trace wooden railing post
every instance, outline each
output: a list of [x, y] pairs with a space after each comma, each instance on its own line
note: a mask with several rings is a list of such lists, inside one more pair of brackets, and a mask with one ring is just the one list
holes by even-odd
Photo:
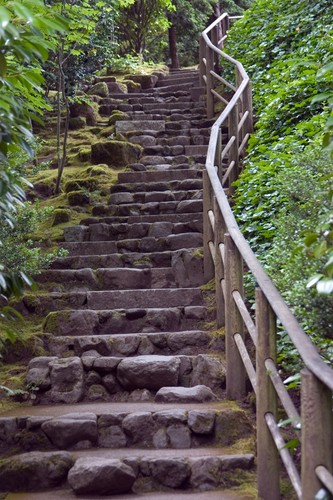
[[213, 230], [208, 215], [208, 211], [213, 209], [213, 205], [212, 192], [210, 181], [206, 170], [203, 171], [203, 241], [204, 263], [204, 278], [206, 282], [214, 278], [215, 272], [215, 267], [214, 263], [209, 246], [209, 242], [215, 241], [214, 240]]
[[249, 115], [246, 121], [245, 131], [245, 135], [247, 133], [251, 134], [253, 131], [253, 116], [252, 95], [252, 86], [250, 81], [249, 81], [244, 92], [243, 101], [244, 107], [244, 111], [248, 111]]
[[[214, 29], [213, 27], [211, 38], [211, 40], [212, 42], [215, 47], [218, 47], [219, 36], [219, 32], [218, 25], [216, 25]], [[213, 68], [216, 73], [219, 73], [219, 54], [213, 51], [213, 53], [214, 63]]]
[[223, 292], [222, 287], [222, 282], [224, 278], [224, 266], [222, 256], [221, 257], [220, 244], [224, 244], [224, 239], [225, 227], [221, 212], [218, 204], [216, 199], [214, 199], [214, 214], [215, 218], [214, 237], [214, 244], [216, 253], [215, 256], [215, 277], [216, 299], [216, 317], [217, 329], [225, 325], [225, 301]]
[[219, 128], [215, 153], [214, 165], [217, 167], [217, 171], [219, 179], [222, 180], [223, 173], [222, 172], [222, 135], [221, 128]]
[[238, 178], [239, 172], [239, 152], [238, 154], [239, 140], [238, 126], [239, 120], [238, 109], [238, 105], [236, 104], [230, 113], [228, 126], [229, 128], [229, 137], [236, 137], [229, 151], [229, 159], [228, 163], [234, 162], [234, 166], [230, 173], [229, 178], [229, 184], [228, 184], [230, 195], [234, 190], [232, 183]]
[[208, 120], [214, 118], [214, 97], [211, 91], [213, 88], [213, 78], [210, 72], [214, 70], [214, 54], [210, 47], [206, 46], [206, 77], [207, 93], [206, 97], [207, 115]]
[[333, 470], [333, 454], [332, 450], [333, 436], [332, 392], [314, 375], [307, 369], [301, 370], [301, 410], [302, 432], [302, 443], [301, 447], [302, 451], [301, 463], [302, 491], [302, 500], [313, 500], [318, 490], [322, 487], [320, 482], [315, 473], [315, 468], [319, 465], [324, 465], [332, 474]]
[[279, 454], [265, 420], [266, 413], [272, 413], [276, 418], [277, 412], [277, 397], [269, 376], [265, 366], [265, 360], [271, 358], [275, 363], [276, 359], [276, 317], [264, 294], [260, 289], [256, 289], [256, 322], [258, 339], [256, 353], [257, 393], [256, 401], [257, 411], [257, 450], [258, 462], [257, 466], [258, 484], [258, 498], [264, 500], [280, 500], [279, 473]]
[[199, 45], [199, 86], [205, 86], [204, 76], [206, 71], [206, 66], [204, 61], [206, 52], [206, 45], [203, 36], [200, 36]]
[[227, 374], [226, 387], [227, 397], [231, 399], [241, 399], [245, 394], [246, 377], [244, 365], [233, 337], [237, 332], [244, 338], [243, 322], [233, 298], [233, 292], [237, 290], [243, 296], [243, 261], [239, 252], [230, 235], [226, 233], [224, 238], [225, 248], [225, 302], [226, 316], [225, 320], [226, 364], [226, 370]]

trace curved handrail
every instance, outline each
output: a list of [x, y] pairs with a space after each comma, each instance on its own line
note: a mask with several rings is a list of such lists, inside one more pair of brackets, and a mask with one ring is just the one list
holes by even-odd
[[[333, 462], [330, 444], [333, 439], [332, 399], [333, 383], [333, 370], [325, 363], [266, 273], [239, 229], [224, 189], [227, 182], [231, 191], [233, 181], [237, 179], [240, 171], [239, 167], [252, 127], [252, 105], [250, 80], [242, 64], [221, 50], [226, 37], [230, 18], [226, 12], [203, 31], [200, 43], [200, 81], [207, 86], [207, 118], [214, 118], [214, 97], [225, 103], [225, 108], [212, 126], [204, 175], [204, 255], [205, 275], [207, 279], [215, 277], [217, 318], [218, 326], [225, 326], [227, 374], [227, 396], [236, 399], [243, 396], [245, 389], [246, 370], [257, 397], [258, 486], [260, 498], [279, 498], [278, 450], [283, 461], [297, 495], [304, 500], [312, 499], [322, 485], [329, 487], [333, 482]], [[286, 413], [296, 424], [295, 429], [299, 431], [300, 417], [289, 395], [284, 387], [276, 365], [276, 318], [280, 321], [304, 363], [305, 368], [302, 372], [302, 477], [300, 478], [288, 450], [283, 446], [284, 441], [276, 423], [276, 407], [279, 400]], [[255, 323], [247, 311], [243, 298], [243, 261], [257, 282]], [[236, 84], [232, 85], [214, 70], [219, 67], [219, 61], [232, 64], [236, 74]], [[256, 349], [256, 370], [253, 366], [244, 341], [244, 329], [248, 331]], [[215, 80], [233, 90], [230, 100], [218, 93], [214, 86]], [[227, 143], [223, 148], [222, 126], [230, 128]], [[313, 444], [318, 440], [318, 449], [313, 449]], [[227, 157], [228, 165], [222, 165]]]

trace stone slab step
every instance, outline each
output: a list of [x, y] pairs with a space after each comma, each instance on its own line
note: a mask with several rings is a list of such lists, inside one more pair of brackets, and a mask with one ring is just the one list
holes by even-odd
[[193, 179], [175, 180], [144, 182], [118, 183], [114, 185], [110, 188], [110, 193], [117, 193], [124, 192], [128, 193], [139, 192], [146, 192], [173, 191], [171, 192], [180, 191], [189, 191], [202, 190], [202, 178], [197, 178]]
[[[212, 320], [214, 313], [203, 306], [167, 307], [160, 308], [130, 308], [101, 310], [97, 311], [86, 309], [60, 311], [50, 312], [45, 319], [43, 326], [44, 332], [51, 334], [55, 337], [60, 337], [65, 336], [69, 337], [92, 336], [108, 336], [116, 334], [122, 334], [123, 332], [141, 334], [168, 332], [175, 332], [193, 330], [197, 328], [205, 322]], [[96, 339], [95, 345], [100, 344]]]
[[[97, 495], [102, 495], [106, 498], [130, 498], [123, 495], [130, 492], [133, 499], [133, 493], [140, 498], [143, 491], [143, 498], [151, 491], [156, 499], [157, 490], [168, 491], [169, 498], [173, 498], [174, 493], [183, 495], [185, 491], [192, 494], [193, 490], [202, 491], [218, 489], [222, 487], [227, 488], [234, 484], [233, 477], [235, 473], [241, 469], [248, 471], [252, 469], [255, 457], [251, 454], [243, 454], [225, 455], [214, 453], [210, 453], [210, 449], [205, 449], [203, 454], [194, 454], [189, 457], [184, 450], [180, 453], [172, 455], [166, 454], [162, 458], [156, 454], [142, 450], [132, 456], [122, 455], [111, 449], [94, 452], [96, 450], [76, 451], [71, 458], [70, 453], [62, 452], [31, 453], [17, 456], [12, 460], [5, 461], [2, 475], [4, 489], [8, 491], [23, 491], [23, 499], [26, 492], [44, 487], [44, 499], [51, 498], [46, 495], [48, 487], [53, 493], [72, 490], [67, 498], [76, 498], [73, 494], [82, 495], [86, 498], [101, 498]], [[31, 472], [22, 477], [22, 468]], [[12, 498], [20, 498], [19, 494], [15, 493]], [[224, 499], [231, 497], [227, 495], [220, 498]], [[55, 486], [66, 488], [57, 490]], [[242, 498], [237, 495], [231, 498]], [[122, 495], [114, 496], [117, 492]], [[215, 497], [206, 496], [211, 499]]]
[[155, 87], [151, 89], [147, 89], [145, 93], [150, 94], [159, 95], [159, 92], [168, 93], [171, 95], [178, 91], [188, 91], [191, 87], [196, 85], [197, 82], [185, 83], [180, 83], [176, 81], [177, 82], [171, 82], [171, 84], [165, 85], [162, 87]]
[[131, 130], [146, 130], [165, 131], [165, 120], [137, 120], [129, 121], [125, 120], [123, 121], [117, 121], [115, 125], [116, 125], [116, 129], [117, 133], [125, 132]]
[[[154, 201], [146, 203], [124, 203], [120, 205], [110, 205], [105, 210], [103, 215], [110, 216], [117, 216], [124, 217], [129, 216], [152, 215], [164, 214], [185, 213], [201, 213], [203, 209], [202, 200], [200, 199], [188, 199], [190, 200], [172, 201]], [[95, 210], [92, 215], [96, 215]]]
[[[59, 498], [66, 500], [71, 500], [78, 499], [72, 489], [64, 489], [54, 488], [51, 490], [45, 490], [41, 492], [37, 491], [31, 493], [27, 492], [21, 493], [7, 493], [6, 500], [59, 500]], [[257, 500], [257, 494], [242, 494], [238, 492], [233, 492], [232, 489], [227, 491], [225, 490], [218, 489], [211, 491], [199, 492], [191, 491], [190, 494], [192, 500]], [[150, 500], [189, 500], [189, 492], [168, 492], [154, 492], [150, 493], [146, 492], [142, 493], [136, 492], [134, 498]], [[112, 500], [133, 500], [134, 497], [132, 493], [132, 494], [112, 495]], [[85, 500], [100, 500], [100, 495], [85, 495]]]
[[183, 261], [180, 256], [179, 264], [175, 263], [174, 268], [146, 268], [140, 269], [118, 268], [99, 268], [95, 270], [88, 268], [77, 270], [73, 270], [69, 269], [65, 270], [44, 270], [37, 276], [35, 281], [43, 285], [43, 289], [54, 292], [111, 290], [134, 289], [141, 289], [191, 287], [200, 286], [203, 281], [203, 276], [202, 259], [193, 259], [188, 265], [186, 269]]
[[[154, 411], [142, 411], [138, 403], [135, 411], [127, 413], [111, 410], [112, 403], [108, 414], [98, 415], [95, 411], [84, 413], [77, 411], [60, 416], [46, 417], [28, 417], [20, 420], [20, 426], [15, 417], [0, 418], [0, 426], [8, 431], [1, 443], [2, 448], [13, 448], [12, 441], [15, 435], [15, 451], [35, 451], [41, 448], [45, 450], [79, 450], [83, 448], [91, 448], [95, 451], [130, 448], [135, 452], [135, 448], [145, 450], [150, 448], [154, 449], [173, 450], [198, 449], [216, 444], [220, 449], [220, 454], [227, 453], [238, 440], [250, 436], [253, 430], [245, 411], [239, 408], [225, 405], [223, 409], [207, 409], [203, 403], [201, 410], [189, 408]], [[26, 442], [27, 433], [30, 437], [28, 450]], [[253, 451], [249, 445], [247, 451]]]
[[[103, 254], [103, 251], [106, 251], [105, 243], [113, 244], [113, 242], [68, 242], [61, 245], [70, 251], [71, 256], [57, 259], [50, 266], [51, 269], [70, 269], [91, 268], [95, 269], [101, 267], [106, 268], [113, 267], [134, 267], [138, 268], [153, 267], [171, 267], [172, 259], [178, 256], [179, 250], [169, 251], [143, 253], [139, 252], [123, 253], [113, 254], [115, 253]], [[187, 252], [191, 255], [201, 256], [202, 252], [196, 248], [191, 248], [187, 249], [181, 249], [183, 253]]]
[[[148, 224], [168, 222], [174, 224], [186, 224], [192, 222], [196, 224], [200, 222], [202, 224], [202, 214], [198, 213], [193, 218], [193, 214], [172, 214], [150, 215], [139, 216], [117, 217], [99, 216], [86, 218], [81, 220], [81, 225], [87, 225], [99, 223], [114, 224]], [[101, 206], [106, 208], [104, 208], [102, 213], [106, 211], [108, 207], [106, 204]]]
[[185, 155], [193, 156], [194, 155], [206, 155], [208, 150], [208, 145], [188, 145], [190, 146], [185, 146]]
[[[122, 254], [130, 252], [135, 253], [152, 253], [179, 250], [189, 248], [202, 247], [202, 235], [197, 232], [186, 232], [188, 233], [174, 234], [164, 237], [144, 237], [139, 240], [137, 239], [122, 239], [118, 241], [113, 241], [113, 246], [108, 244], [108, 250], [112, 253], [118, 253]], [[100, 239], [97, 232], [91, 232], [90, 229], [95, 226], [84, 226], [72, 227], [70, 232], [68, 231], [65, 235], [66, 238], [68, 236], [69, 243], [78, 241], [74, 237], [78, 228], [86, 230], [87, 237], [90, 236], [95, 238], [95, 241], [105, 241], [102, 236], [108, 234], [109, 226], [104, 224], [105, 225], [96, 225], [105, 228], [106, 232], [102, 232]], [[147, 262], [147, 267], [153, 267]], [[66, 245], [61, 245], [65, 248], [66, 248]], [[110, 267], [108, 266], [99, 266], [102, 267]], [[101, 249], [103, 250], [103, 246], [101, 245]]]
[[[159, 222], [143, 222], [130, 224], [126, 223], [116, 223], [113, 218], [106, 217], [100, 220], [93, 218], [84, 219], [78, 227], [87, 226], [87, 230], [83, 233], [86, 240], [95, 241], [100, 240], [102, 241], [141, 238], [146, 237], [166, 237], [175, 234], [180, 234], [196, 232], [202, 233], [202, 221], [200, 217], [197, 218], [193, 217], [191, 221], [185, 222], [175, 222], [177, 223], [163, 221]], [[71, 226], [74, 228], [77, 226]]]
[[140, 355], [129, 357], [115, 356], [100, 356], [96, 350], [92, 349], [85, 352], [82, 357], [74, 356], [66, 357], [44, 356], [34, 358], [29, 362], [26, 379], [28, 384], [36, 388], [36, 403], [46, 404], [53, 403], [77, 403], [83, 401], [133, 401], [182, 402], [190, 403], [197, 402], [216, 401], [223, 396], [223, 391], [225, 384], [225, 367], [220, 355], [201, 354], [197, 355]]
[[190, 74], [186, 75], [180, 74], [178, 75], [171, 75], [159, 79], [155, 87], [156, 88], [169, 86], [174, 85], [181, 83], [181, 84], [185, 84], [185, 83], [198, 85], [199, 79], [199, 75], [197, 74]]
[[[205, 331], [201, 330], [169, 332], [158, 332], [150, 333], [146, 332], [126, 333], [99, 336], [93, 335], [67, 336], [57, 337], [52, 334], [44, 341], [44, 345], [51, 356], [63, 357], [66, 355], [77, 356], [81, 357], [86, 351], [91, 350], [97, 351], [100, 355], [109, 356], [135, 356], [147, 354], [162, 355], [194, 355], [198, 353], [207, 353], [212, 342], [212, 335]], [[219, 345], [222, 348], [224, 343], [220, 340]]]
[[151, 182], [166, 182], [170, 181], [179, 180], [195, 179], [202, 178], [202, 172], [199, 170], [185, 169], [187, 170], [158, 171], [138, 172], [123, 172], [118, 174], [118, 182], [121, 183], [142, 182], [146, 183]]
[[124, 192], [112, 193], [109, 199], [109, 204], [112, 205], [130, 204], [131, 203], [144, 205], [153, 202], [168, 202], [173, 201], [194, 200], [203, 199], [202, 190], [198, 189], [192, 190], [176, 190], [168, 189], [170, 190], [158, 191], [137, 191], [133, 193], [128, 192]]
[[72, 309], [89, 309], [96, 310], [130, 308], [142, 308], [149, 307], [153, 308], [160, 307], [166, 304], [170, 307], [203, 306], [203, 295], [199, 288], [171, 288], [169, 289], [147, 289], [125, 290], [100, 291], [63, 293], [53, 292], [46, 294], [28, 294], [22, 298], [21, 307], [32, 313], [43, 314], [47, 312]]
[[[99, 416], [107, 415], [113, 413], [127, 414], [137, 412], [139, 408], [143, 412], [154, 412], [178, 410], [216, 410], [223, 411], [223, 410], [239, 408], [236, 402], [221, 400], [222, 401], [207, 402], [203, 403], [193, 402], [191, 404], [179, 402], [168, 403], [140, 401], [120, 402], [113, 403], [105, 402], [83, 402], [72, 404], [59, 403], [50, 405], [31, 405], [31, 403], [23, 403], [16, 407], [8, 410], [1, 411], [0, 418], [7, 418], [14, 417], [18, 419], [17, 424], [19, 425], [20, 420], [32, 417], [35, 418], [41, 418], [45, 417], [52, 418], [61, 417], [70, 413], [77, 413], [81, 414], [88, 413], [94, 413]], [[217, 455], [219, 450], [215, 449]]]

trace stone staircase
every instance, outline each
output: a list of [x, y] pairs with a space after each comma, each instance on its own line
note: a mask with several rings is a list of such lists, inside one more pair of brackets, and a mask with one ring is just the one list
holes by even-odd
[[223, 360], [223, 336], [211, 330], [215, 312], [203, 279], [202, 238], [202, 175], [211, 124], [205, 117], [205, 109], [197, 84], [197, 71], [179, 71], [159, 79], [155, 86], [138, 94], [114, 94], [100, 102], [100, 113], [107, 115], [114, 110], [126, 112], [129, 118], [116, 123], [116, 131], [144, 148], [141, 159], [118, 177], [118, 183], [112, 187], [108, 205], [95, 205], [92, 216], [81, 221], [80, 225], [65, 229], [63, 247], [69, 251], [69, 256], [59, 259], [38, 277], [42, 290], [32, 303], [25, 299], [23, 306], [28, 311], [44, 316], [45, 344], [49, 355], [32, 359], [28, 367], [27, 381], [38, 388], [36, 406], [13, 411], [0, 419], [0, 445], [6, 458], [0, 462], [0, 491], [9, 492], [6, 498], [42, 499], [83, 497], [92, 499], [100, 495], [125, 498], [183, 498], [187, 492], [196, 498], [249, 499], [255, 497], [245, 493], [241, 485], [252, 480], [254, 462], [252, 425], [245, 411], [234, 403], [223, 400], [225, 372]]

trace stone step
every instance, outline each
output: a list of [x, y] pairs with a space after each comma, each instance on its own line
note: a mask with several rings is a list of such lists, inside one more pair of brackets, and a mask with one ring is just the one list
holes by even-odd
[[[190, 94], [179, 97], [165, 97], [167, 98], [158, 97], [158, 98], [151, 96], [142, 97], [142, 95], [134, 97], [127, 99], [127, 102], [132, 105], [151, 104], [175, 103], [193, 103]], [[119, 102], [124, 102], [121, 100], [119, 100]], [[108, 104], [108, 102], [105, 103]]]
[[202, 178], [202, 172], [199, 170], [188, 169], [184, 170], [161, 171], [127, 172], [122, 172], [118, 174], [118, 183], [133, 183], [142, 182], [146, 183], [153, 182], [167, 182], [176, 180], [180, 180], [195, 179]]
[[117, 121], [115, 125], [116, 125], [116, 129], [117, 133], [126, 132], [132, 130], [146, 130], [165, 131], [165, 120], [131, 120], [133, 121], [124, 120], [122, 121]]
[[[152, 236], [148, 237], [129, 239], [114, 240], [110, 234], [110, 225], [106, 224], [99, 224], [90, 226], [77, 226], [69, 227], [64, 233], [65, 241], [69, 243], [76, 243], [75, 235], [80, 234], [87, 238], [84, 243], [88, 241], [88, 238], [95, 238], [90, 241], [109, 241], [104, 237], [108, 235], [113, 243], [108, 245], [108, 251], [112, 253], [118, 253], [122, 254], [126, 253], [152, 253], [179, 250], [198, 247], [202, 247], [202, 235], [196, 231], [174, 234], [167, 236], [156, 237]], [[62, 245], [65, 249], [67, 245]]]
[[[154, 201], [146, 203], [133, 203], [118, 205], [109, 205], [109, 208], [104, 210], [103, 215], [108, 216], [118, 216], [122, 217], [131, 216], [149, 215], [183, 213], [198, 213], [202, 212], [202, 199], [188, 199], [190, 200], [172, 201]], [[99, 215], [99, 214], [94, 211], [93, 210], [93, 215]]]
[[[8, 430], [1, 444], [1, 448], [13, 449], [13, 439], [15, 439], [15, 452], [37, 451], [43, 441], [43, 450], [71, 450], [75, 453], [81, 450], [88, 454], [88, 449], [92, 448], [92, 455], [102, 453], [106, 448], [112, 453], [113, 448], [119, 451], [128, 447], [135, 454], [138, 447], [141, 451], [149, 449], [162, 449], [170, 455], [175, 450], [193, 449], [198, 454], [200, 449], [216, 445], [220, 448], [219, 454], [225, 453], [241, 439], [250, 437], [253, 430], [245, 412], [234, 404], [223, 403], [219, 406], [211, 404], [187, 408], [163, 408], [153, 409], [151, 404], [143, 403], [144, 409], [140, 408], [139, 401], [135, 406], [134, 402], [130, 411], [121, 411], [113, 404], [109, 403], [109, 411], [100, 414], [93, 408], [86, 412], [76, 410], [60, 415], [51, 415], [41, 410], [37, 416], [29, 415], [29, 408], [25, 418], [21, 418], [19, 426], [15, 417], [0, 418], [0, 427]], [[248, 443], [247, 452], [253, 451], [253, 443]], [[29, 445], [27, 448], [27, 435], [29, 435]]]
[[155, 155], [145, 155], [140, 158], [140, 162], [146, 169], [155, 170], [159, 170], [163, 171], [168, 170], [185, 170], [189, 169], [190, 165], [194, 169], [198, 169], [202, 170], [204, 167], [206, 159], [206, 155], [194, 155], [188, 156], [184, 154], [177, 155], [171, 156], [165, 156], [159, 155], [153, 154]]
[[141, 334], [168, 332], [178, 332], [188, 330], [193, 330], [204, 323], [211, 320], [214, 314], [204, 306], [167, 307], [159, 308], [146, 308], [132, 309], [111, 309], [96, 311], [87, 309], [81, 310], [71, 310], [50, 312], [45, 319], [43, 326], [44, 332], [52, 335], [48, 341], [51, 342], [56, 337], [63, 337], [96, 336], [97, 341], [92, 341], [92, 347], [102, 354], [107, 354], [103, 347], [103, 342], [98, 340], [98, 336], [108, 336], [116, 334], [122, 334], [123, 332]]
[[111, 290], [136, 289], [173, 288], [193, 287], [201, 285], [203, 281], [203, 277], [202, 260], [198, 258], [192, 260], [193, 269], [191, 273], [186, 269], [182, 259], [179, 259], [179, 265], [182, 275], [178, 274], [176, 269], [172, 268], [147, 268], [139, 269], [117, 268], [99, 268], [95, 270], [88, 268], [77, 270], [54, 270], [49, 269], [43, 271], [36, 277], [35, 281], [40, 284], [44, 284], [43, 289], [54, 292]]
[[[166, 139], [183, 137], [186, 138], [190, 138], [190, 140], [194, 140], [199, 136], [203, 136], [209, 139], [210, 135], [210, 131], [209, 128], [189, 128], [191, 129], [184, 130], [180, 132], [176, 130], [169, 130], [159, 131], [147, 130], [143, 132], [137, 131], [130, 131], [123, 133], [129, 140], [135, 136], [140, 136], [144, 135], [146, 137], [150, 137], [158, 140], [159, 139], [164, 138]], [[227, 137], [227, 135], [223, 134], [224, 141]]]
[[[135, 356], [148, 354], [153, 355], [194, 355], [199, 352], [204, 353], [208, 352], [213, 340], [212, 335], [207, 332], [200, 330], [191, 330], [189, 331], [165, 332], [156, 332], [152, 333], [146, 332], [126, 333], [98, 336], [99, 335], [64, 336], [58, 337], [53, 334], [44, 339], [44, 345], [50, 355], [59, 357], [70, 356], [68, 355], [82, 357], [85, 352], [93, 350], [103, 356], [111, 356], [115, 357], [128, 356]], [[224, 342], [219, 341], [219, 347], [224, 347]]]
[[30, 293], [24, 296], [18, 308], [25, 312], [43, 314], [53, 311], [58, 311], [64, 309], [82, 309], [103, 310], [107, 308], [113, 309], [130, 308], [143, 308], [148, 306], [153, 308], [160, 307], [167, 303], [169, 307], [203, 306], [203, 296], [200, 288], [170, 288], [168, 289], [148, 289], [97, 291], [60, 293], [54, 292], [42, 294], [43, 293]]
[[173, 191], [171, 192], [180, 191], [187, 191], [202, 190], [202, 178], [198, 178], [194, 179], [174, 180], [143, 182], [118, 183], [110, 187], [110, 193], [116, 193], [125, 192], [129, 193], [142, 192], [156, 192]]
[[[169, 222], [175, 224], [182, 223], [186, 224], [192, 221], [197, 221], [202, 222], [202, 214], [197, 213], [194, 219], [192, 214], [188, 214], [172, 214], [150, 215], [136, 216], [120, 217], [96, 216], [86, 218], [81, 220], [81, 225], [87, 225], [99, 223], [114, 224], [133, 224], [137, 223], [142, 224], [148, 223], [150, 224], [158, 222]], [[101, 210], [96, 212], [104, 214], [108, 207], [107, 205], [100, 205], [97, 207]]]
[[173, 190], [169, 189], [164, 191], [150, 191], [146, 192], [144, 191], [131, 193], [129, 192], [124, 192], [112, 193], [109, 199], [109, 204], [112, 205], [135, 204], [139, 204], [144, 205], [153, 202], [166, 202], [177, 201], [194, 200], [198, 200], [202, 199], [202, 190], [199, 189], [182, 191], [178, 190]]
[[99, 401], [154, 401], [164, 403], [187, 402], [210, 402], [217, 401], [222, 396], [225, 383], [225, 367], [221, 356], [202, 354], [192, 356], [186, 355], [140, 355], [131, 357], [117, 356], [102, 356], [93, 348], [84, 353], [82, 357], [74, 356], [69, 357], [45, 356], [34, 358], [29, 362], [26, 379], [28, 384], [36, 388], [37, 403], [43, 404], [88, 402]]
[[117, 92], [110, 94], [110, 98], [115, 99], [119, 99], [124, 101], [135, 98], [140, 99], [146, 99], [148, 98], [154, 100], [162, 99], [175, 98], [180, 99], [184, 97], [186, 98], [190, 97], [190, 92], [184, 89], [174, 92], [166, 91], [162, 88], [160, 88], [157, 96], [152, 94], [151, 92], [144, 91], [141, 93], [121, 93]]
[[[96, 500], [101, 494], [106, 498], [125, 499], [133, 498], [133, 494], [140, 497], [159, 500], [173, 498], [183, 500], [193, 494], [194, 498], [211, 500], [218, 498], [224, 500], [251, 499], [248, 495], [243, 496], [235, 491], [235, 495], [218, 491], [218, 497], [208, 491], [220, 488], [230, 488], [235, 485], [234, 476], [243, 471], [248, 471], [253, 468], [254, 460], [253, 454], [222, 454], [221, 450], [203, 448], [189, 453], [183, 450], [172, 450], [168, 453], [163, 453], [162, 459], [160, 450], [137, 450], [128, 457], [125, 451], [112, 449], [75, 451], [72, 455], [65, 451], [41, 452], [32, 452], [20, 455], [4, 460], [1, 471], [1, 478], [4, 489], [7, 493], [21, 491], [23, 496], [19, 493], [6, 495], [7, 499], [33, 498], [35, 500], [39, 499], [72, 498], [76, 495], [82, 495], [90, 500]], [[22, 475], [22, 469], [29, 472]], [[43, 488], [41, 493], [34, 491]], [[193, 491], [200, 492], [198, 497]], [[32, 496], [26, 491], [33, 491]], [[156, 491], [162, 491], [161, 496]], [[202, 497], [202, 490], [206, 491]]]
[[169, 84], [162, 87], [156, 87], [149, 89], [146, 90], [146, 93], [149, 94], [159, 95], [160, 92], [164, 93], [162, 94], [167, 94], [174, 95], [175, 92], [180, 91], [184, 91], [188, 92], [189, 89], [193, 86], [197, 85], [197, 82], [192, 82], [180, 83], [176, 81], [175, 81], [170, 84]]
[[198, 73], [193, 75], [171, 75], [159, 79], [155, 87], [155, 88], [168, 87], [181, 84], [187, 84], [190, 86], [194, 85], [198, 85], [199, 81], [199, 77]]
[[202, 251], [197, 248], [192, 248], [169, 251], [153, 252], [139, 252], [121, 253], [115, 254], [111, 252], [104, 254], [102, 253], [112, 249], [115, 242], [68, 242], [60, 245], [70, 252], [70, 256], [56, 259], [50, 266], [53, 269], [77, 269], [89, 267], [95, 269], [101, 267], [107, 268], [110, 267], [127, 267], [131, 268], [158, 267], [170, 267], [173, 259], [177, 258], [180, 251], [184, 256], [185, 254], [202, 256]]
[[[59, 488], [55, 488], [41, 492], [35, 491], [31, 493], [25, 492], [8, 493], [5, 498], [8, 500], [46, 500], [57, 500], [61, 498], [64, 500], [73, 500], [73, 490], [68, 486], [68, 488], [63, 487]], [[250, 496], [245, 491], [243, 495], [239, 490], [239, 488], [236, 490], [231, 489], [223, 490], [219, 488], [209, 491], [201, 492], [199, 487], [199, 491], [190, 490], [191, 500], [255, 500], [257, 497], [257, 493]], [[185, 492], [182, 490], [174, 490], [166, 493], [157, 491], [149, 492], [145, 491], [142, 495], [136, 491], [136, 497], [148, 500], [188, 500], [189, 492]], [[133, 493], [128, 494], [112, 495], [112, 500], [133, 500]], [[85, 500], [97, 500], [101, 497], [93, 496], [89, 496], [85, 495]], [[249, 480], [249, 487], [255, 490], [253, 484]], [[247, 488], [247, 484], [243, 482], [244, 490]]]
[[185, 146], [184, 150], [185, 154], [186, 155], [193, 156], [202, 155], [206, 155], [208, 150], [208, 144], [202, 145], [193, 145]]
[[[85, 240], [89, 241], [106, 240], [104, 241], [113, 240], [130, 239], [148, 237], [166, 237], [172, 234], [181, 234], [189, 232], [202, 232], [202, 218], [192, 218], [190, 221], [182, 223], [164, 222], [143, 222], [131, 224], [117, 223], [112, 218], [109, 223], [107, 218], [100, 220], [92, 218], [88, 219], [84, 219], [79, 227], [81, 232], [82, 225], [88, 226], [83, 236]], [[72, 226], [67, 229], [67, 235], [73, 229], [75, 233], [77, 226]]]

